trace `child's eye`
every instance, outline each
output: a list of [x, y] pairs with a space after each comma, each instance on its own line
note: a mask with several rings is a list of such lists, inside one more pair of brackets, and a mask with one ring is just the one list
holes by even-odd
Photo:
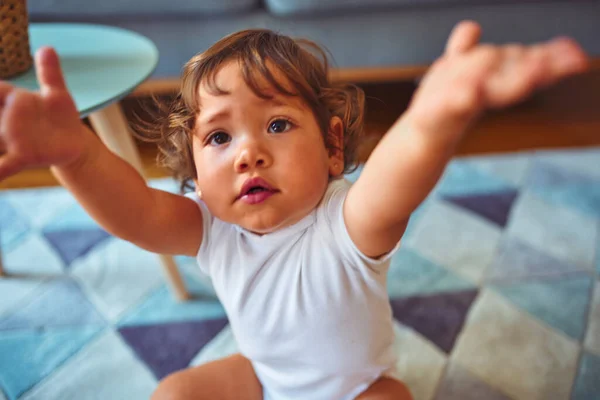
[[221, 131], [222, 132], [216, 132], [209, 136], [207, 143], [213, 145], [217, 146], [220, 145], [227, 143], [231, 141], [231, 137], [230, 135], [226, 133]]
[[288, 131], [292, 128], [293, 124], [288, 120], [279, 118], [273, 121], [269, 124], [269, 129], [268, 129], [270, 133], [283, 133]]

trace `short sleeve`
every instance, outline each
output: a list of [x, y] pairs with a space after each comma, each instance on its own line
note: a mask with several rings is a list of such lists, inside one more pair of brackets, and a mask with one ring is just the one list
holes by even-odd
[[323, 214], [321, 217], [326, 219], [334, 239], [339, 247], [343, 257], [355, 265], [365, 265], [371, 269], [379, 269], [388, 265], [390, 259], [398, 250], [400, 246], [400, 240], [390, 252], [378, 258], [373, 258], [366, 255], [357, 248], [350, 236], [344, 219], [343, 210], [343, 206], [352, 183], [344, 179], [340, 179], [331, 183], [323, 200], [322, 207]]
[[202, 200], [194, 193], [187, 193], [185, 196], [193, 200], [198, 206], [201, 212], [203, 221], [203, 233], [200, 247], [196, 256], [196, 260], [202, 272], [210, 276], [211, 274], [210, 267], [210, 263], [204, 261], [211, 259], [208, 254], [213, 235], [212, 231], [214, 223], [214, 218]]

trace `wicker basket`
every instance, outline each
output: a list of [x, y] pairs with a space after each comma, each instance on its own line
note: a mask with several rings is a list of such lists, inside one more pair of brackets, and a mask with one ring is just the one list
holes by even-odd
[[28, 26], [28, 17], [26, 4], [26, 0], [0, 0], [0, 79], [5, 79], [26, 71], [32, 66], [33, 60], [31, 54], [29, 43]]

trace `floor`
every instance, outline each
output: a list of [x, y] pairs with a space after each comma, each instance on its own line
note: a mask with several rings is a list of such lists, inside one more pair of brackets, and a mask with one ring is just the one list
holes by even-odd
[[[415, 214], [399, 251], [393, 256], [388, 277], [388, 289], [395, 321], [395, 348], [398, 354], [398, 377], [406, 382], [417, 400], [597, 400], [600, 396], [600, 167], [600, 147], [569, 151], [525, 153], [455, 159], [434, 191]], [[0, 239], [8, 278], [0, 279], [0, 400], [147, 399], [161, 379], [169, 373], [238, 351], [223, 308], [192, 258], [181, 257], [176, 260], [195, 299], [185, 303], [176, 302], [167, 289], [156, 257], [110, 235], [99, 228], [63, 188], [52, 188], [0, 191]], [[176, 190], [175, 182], [163, 179], [151, 183], [165, 190]]]

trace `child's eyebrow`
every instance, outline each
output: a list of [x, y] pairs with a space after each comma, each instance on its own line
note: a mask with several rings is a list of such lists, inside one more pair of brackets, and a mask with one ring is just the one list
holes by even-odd
[[288, 106], [291, 105], [287, 102], [286, 102], [279, 98], [279, 96], [273, 96], [273, 97], [265, 99], [265, 102], [270, 103], [275, 106]]
[[272, 96], [272, 97], [264, 99], [265, 102], [278, 107], [289, 107], [296, 108], [296, 109], [300, 108], [299, 103], [298, 105], [296, 101], [287, 101], [286, 102], [287, 98], [283, 96]]
[[226, 108], [218, 111], [212, 114], [209, 114], [203, 118], [203, 116], [201, 112], [199, 116], [200, 122], [200, 123], [205, 124], [210, 124], [222, 119], [229, 117], [231, 113], [230, 109]]
[[[199, 113], [198, 118], [199, 123], [206, 125], [211, 124], [221, 119], [225, 119], [231, 115], [231, 111], [228, 107], [215, 112], [211, 114], [204, 114], [201, 112]], [[301, 107], [293, 101], [286, 101], [279, 96], [272, 96], [272, 97], [264, 99], [264, 102], [271, 105], [279, 107], [289, 107], [297, 109]]]

